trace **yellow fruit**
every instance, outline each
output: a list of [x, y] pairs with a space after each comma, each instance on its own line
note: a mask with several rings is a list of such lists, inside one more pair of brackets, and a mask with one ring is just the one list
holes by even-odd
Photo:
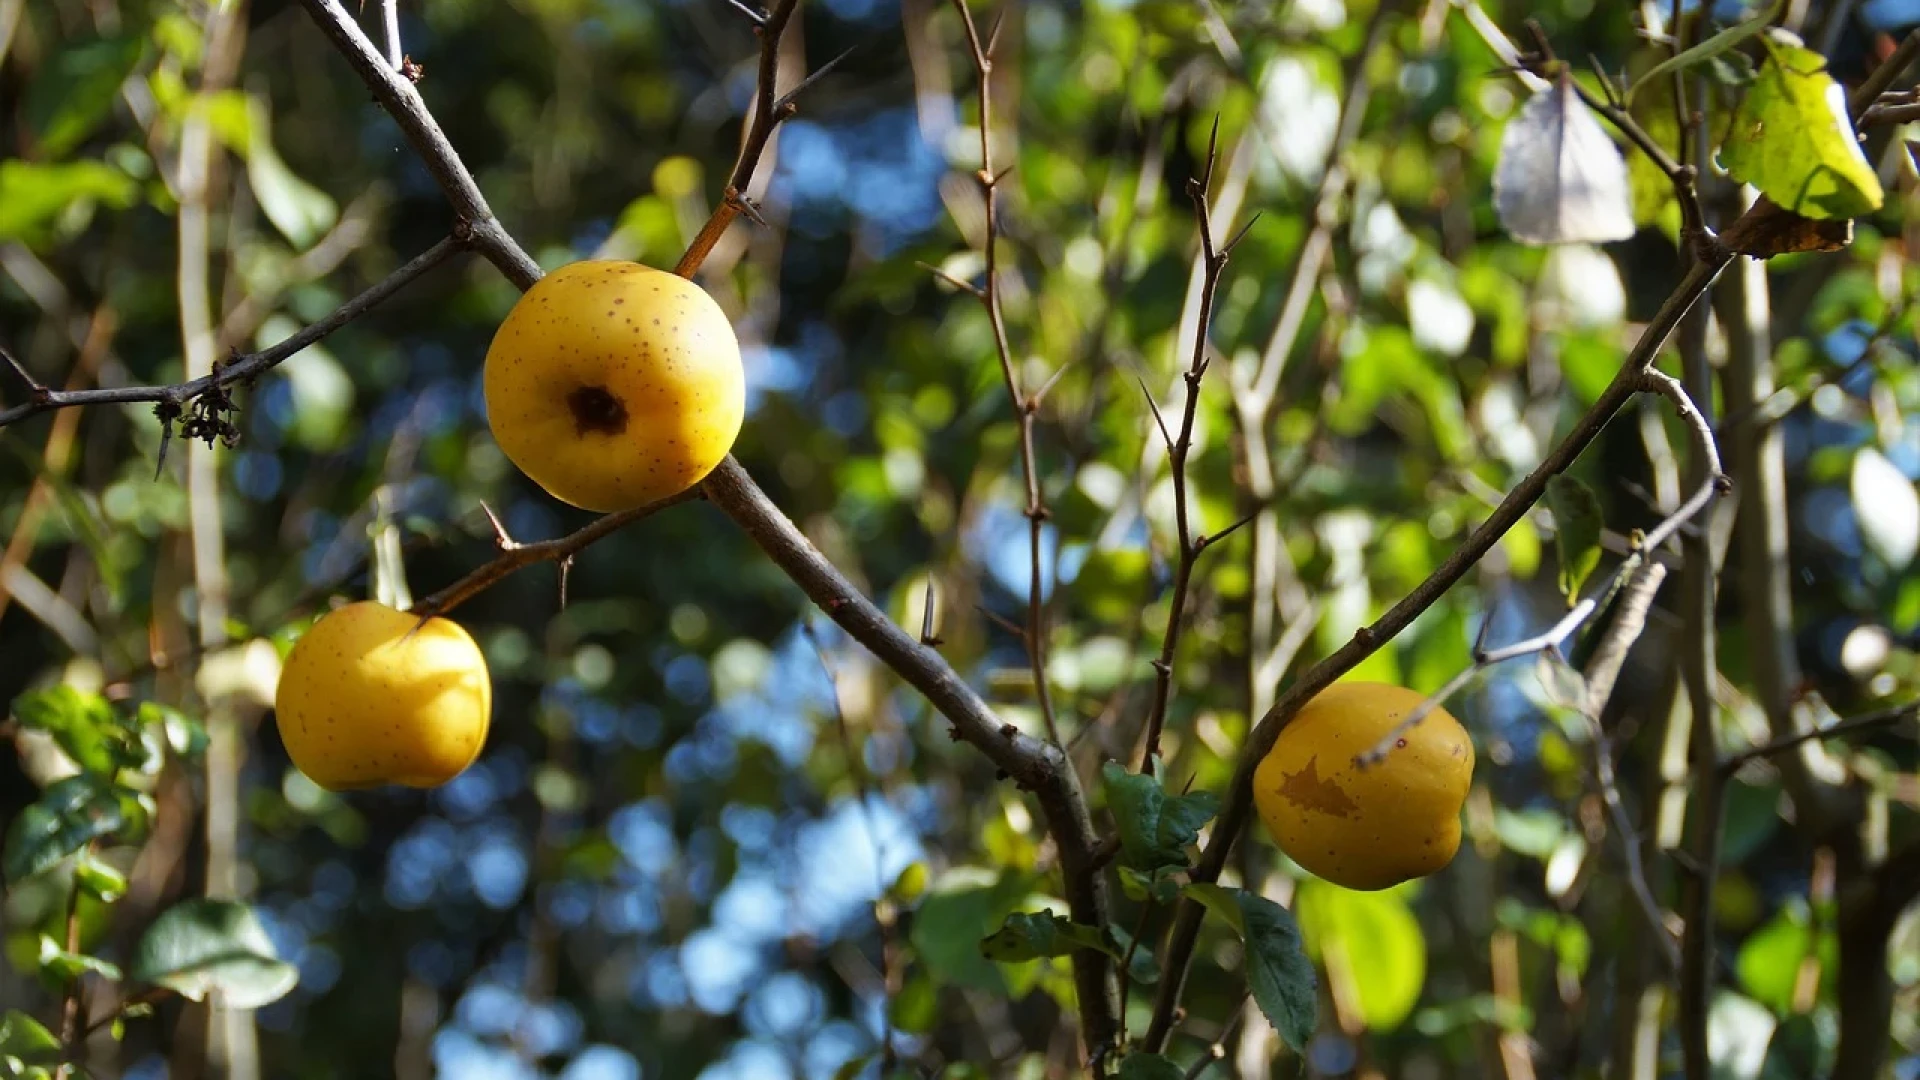
[[295, 766], [321, 787], [337, 792], [389, 783], [424, 788], [442, 785], [467, 768], [479, 754], [490, 727], [491, 683], [483, 655], [467, 631], [447, 619], [433, 618], [420, 625], [418, 617], [369, 600], [344, 606], [322, 617], [295, 645], [283, 666], [275, 702], [280, 735]]
[[484, 387], [490, 426], [501, 449], [514, 464], [556, 498], [585, 509], [607, 512], [629, 509], [682, 492], [704, 478], [730, 451], [744, 417], [745, 385], [737, 339], [721, 308], [699, 286], [674, 275], [626, 261], [581, 261], [561, 267], [527, 290], [497, 331], [484, 363]]
[[1447, 711], [1437, 707], [1398, 739], [1383, 761], [1362, 767], [1357, 761], [1425, 700], [1425, 695], [1394, 685], [1354, 682], [1334, 684], [1309, 701], [1283, 730], [1255, 772], [1254, 797], [1259, 816], [1281, 849], [1307, 870], [1332, 883], [1356, 890], [1377, 890], [1438, 871], [1451, 861], [1460, 843], [1459, 815], [1470, 787], [1475, 757], [1470, 737]]

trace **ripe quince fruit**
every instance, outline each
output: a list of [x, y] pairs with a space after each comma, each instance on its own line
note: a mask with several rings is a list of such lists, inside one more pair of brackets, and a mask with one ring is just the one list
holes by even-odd
[[1470, 737], [1452, 715], [1437, 706], [1397, 739], [1383, 760], [1365, 765], [1359, 760], [1425, 700], [1425, 696], [1400, 686], [1351, 681], [1331, 686], [1309, 701], [1283, 730], [1255, 773], [1253, 798], [1262, 821], [1282, 850], [1311, 873], [1340, 886], [1367, 891], [1383, 889], [1445, 868], [1457, 851], [1461, 836], [1459, 816], [1471, 784], [1475, 756]]
[[393, 783], [422, 789], [443, 785], [471, 765], [484, 746], [490, 723], [491, 683], [484, 657], [473, 639], [456, 623], [438, 617], [421, 622], [417, 616], [365, 600], [338, 608], [319, 619], [293, 647], [283, 666], [275, 701], [279, 731], [294, 765], [319, 786], [337, 792]]
[[673, 274], [624, 261], [581, 261], [558, 268], [525, 292], [496, 332], [484, 363], [484, 388], [490, 426], [501, 449], [516, 466], [557, 499], [601, 513], [630, 509], [682, 492], [702, 480], [730, 451], [745, 416], [745, 380], [737, 339], [720, 306], [697, 285]]

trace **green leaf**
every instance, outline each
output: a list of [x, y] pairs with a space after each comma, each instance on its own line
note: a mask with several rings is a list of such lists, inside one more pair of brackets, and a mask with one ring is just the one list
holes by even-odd
[[112, 903], [125, 894], [129, 885], [126, 875], [117, 868], [102, 861], [90, 851], [83, 851], [75, 865], [75, 879], [78, 885], [94, 898], [106, 903]]
[[999, 968], [980, 953], [980, 941], [998, 927], [1028, 894], [1030, 884], [1018, 874], [983, 881], [973, 872], [956, 872], [923, 899], [912, 922], [909, 939], [931, 975], [940, 982], [1003, 993], [1006, 984]]
[[298, 981], [297, 969], [281, 960], [257, 917], [248, 905], [226, 900], [196, 899], [181, 902], [160, 915], [148, 929], [135, 949], [131, 965], [131, 977], [141, 982], [167, 987], [194, 1001], [206, 1000], [210, 994], [218, 994], [221, 1004], [238, 1009], [259, 1008], [284, 996]]
[[1117, 868], [1122, 891], [1128, 898], [1138, 902], [1150, 901], [1163, 905], [1170, 903], [1179, 896], [1180, 884], [1169, 876], [1170, 868], [1163, 868], [1149, 872], [1140, 871], [1128, 866], [1122, 865]]
[[47, 732], [70, 758], [84, 770], [110, 779], [122, 769], [141, 766], [150, 756], [137, 727], [118, 714], [104, 697], [63, 685], [46, 690], [26, 693], [15, 700], [12, 711], [23, 726]]
[[97, 201], [122, 209], [132, 204], [139, 195], [139, 183], [119, 170], [98, 161], [82, 161], [65, 164], [45, 164], [14, 160], [0, 161], [0, 240], [24, 240], [31, 243], [43, 240], [54, 223], [72, 211], [88, 212]]
[[174, 754], [189, 761], [198, 760], [205, 751], [209, 738], [203, 723], [173, 708], [151, 700], [139, 704], [137, 715], [140, 723], [150, 728], [156, 725], [161, 727], [168, 746]]
[[1016, 912], [1007, 916], [1000, 929], [982, 940], [979, 946], [984, 957], [1002, 963], [1018, 963], [1046, 957], [1066, 956], [1076, 949], [1100, 951], [1119, 959], [1120, 952], [1097, 928], [1076, 923], [1050, 912]]
[[9, 1009], [0, 1018], [0, 1058], [20, 1059], [24, 1063], [58, 1058], [61, 1047], [58, 1038], [36, 1019], [24, 1012]]
[[1427, 946], [1418, 921], [1399, 892], [1354, 892], [1313, 878], [1301, 882], [1293, 904], [1307, 952], [1332, 971], [1336, 965], [1353, 987], [1361, 1015], [1370, 1030], [1385, 1032], [1398, 1028], [1411, 1014], [1423, 989], [1427, 963]]
[[42, 933], [39, 939], [38, 961], [42, 972], [59, 984], [64, 985], [90, 972], [116, 982], [122, 978], [120, 968], [109, 961], [82, 953], [69, 952], [50, 936]]
[[1118, 1080], [1183, 1080], [1186, 1072], [1172, 1060], [1157, 1054], [1135, 1053], [1129, 1055], [1121, 1061], [1117, 1074]]
[[906, 980], [889, 1005], [889, 1015], [892, 1026], [901, 1031], [914, 1034], [922, 1034], [932, 1031], [938, 1021], [938, 990], [932, 979], [921, 974]]
[[1811, 959], [1817, 960], [1822, 979], [1822, 997], [1829, 991], [1838, 960], [1837, 938], [1830, 929], [1815, 930], [1806, 903], [1797, 899], [1790, 902], [1744, 941], [1734, 962], [1739, 980], [1753, 998], [1783, 1017], [1797, 1012], [1795, 999], [1802, 966]]
[[1102, 773], [1109, 808], [1114, 815], [1122, 844], [1123, 862], [1138, 869], [1151, 871], [1170, 866], [1183, 867], [1188, 864], [1187, 848], [1195, 842], [1200, 828], [1217, 814], [1220, 800], [1210, 792], [1195, 792], [1184, 795], [1167, 795], [1156, 777], [1131, 773], [1116, 762], [1105, 763]]
[[1604, 517], [1597, 497], [1585, 483], [1567, 474], [1556, 474], [1548, 481], [1547, 500], [1555, 521], [1555, 543], [1559, 566], [1559, 585], [1571, 608], [1577, 602], [1580, 588], [1598, 565], [1602, 552], [1601, 545]]
[[1728, 129], [1720, 157], [1733, 178], [1754, 185], [1775, 203], [1802, 216], [1819, 220], [1856, 218], [1879, 208], [1885, 199], [1879, 180], [1861, 149], [1847, 114], [1845, 92], [1827, 73], [1825, 58], [1801, 46], [1791, 34], [1776, 30], [1764, 36], [1765, 58]]
[[127, 822], [120, 794], [104, 781], [87, 773], [60, 780], [45, 790], [37, 801], [21, 812], [8, 831], [1, 866], [8, 881], [15, 884], [51, 868], [92, 841], [120, 830]]
[[1246, 977], [1253, 999], [1290, 1048], [1302, 1053], [1317, 1024], [1317, 975], [1292, 914], [1274, 902], [1243, 890], [1196, 882], [1182, 891], [1232, 926], [1245, 943]]
[[89, 137], [110, 112], [118, 98], [121, 85], [139, 63], [146, 43], [139, 36], [125, 35], [54, 50], [49, 64], [32, 78], [26, 106], [27, 120], [39, 133], [38, 156], [57, 160]]
[[254, 99], [246, 158], [248, 179], [263, 212], [294, 247], [303, 250], [310, 246], [338, 221], [338, 206], [329, 195], [298, 177], [277, 154], [270, 139], [270, 115], [265, 102]]
[[1776, 1], [1740, 23], [1721, 31], [1681, 52], [1662, 61], [1647, 71], [1626, 90], [1625, 99], [1630, 105], [1641, 88], [1651, 85], [1664, 85], [1665, 77], [1675, 72], [1725, 54], [1743, 42], [1765, 31], [1777, 16], [1785, 0]]

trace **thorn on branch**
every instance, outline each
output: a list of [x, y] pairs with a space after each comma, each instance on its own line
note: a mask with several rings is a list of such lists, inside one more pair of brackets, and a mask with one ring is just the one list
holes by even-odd
[[801, 82], [779, 98], [776, 103], [776, 111], [782, 119], [792, 116], [797, 110], [797, 99], [801, 94], [836, 68], [859, 49], [859, 44], [849, 47], [810, 74]]
[[14, 373], [25, 385], [29, 391], [32, 400], [38, 405], [50, 399], [51, 391], [33, 377], [9, 350], [0, 346], [0, 356]]
[[926, 584], [923, 608], [923, 616], [920, 640], [922, 645], [931, 648], [936, 648], [944, 643], [934, 632], [936, 596], [933, 577], [929, 576]]
[[1142, 376], [1138, 380], [1144, 395], [1169, 451], [1172, 452], [1175, 444], [1173, 439], [1151, 391], [1147, 386]]
[[730, 6], [750, 21], [756, 31], [765, 27], [768, 17], [765, 11], [751, 7], [739, 0], [726, 0]]

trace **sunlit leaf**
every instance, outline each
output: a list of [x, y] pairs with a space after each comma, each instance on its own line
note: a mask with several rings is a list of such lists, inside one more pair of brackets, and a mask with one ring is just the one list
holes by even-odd
[[307, 248], [338, 221], [338, 207], [332, 197], [298, 177], [278, 155], [271, 141], [270, 116], [264, 101], [256, 100], [252, 112], [247, 157], [248, 181], [266, 216], [296, 249]]
[[1753, 185], [1784, 209], [1812, 219], [1855, 218], [1879, 208], [1885, 197], [1877, 175], [1860, 148], [1847, 110], [1845, 90], [1827, 74], [1825, 58], [1801, 45], [1794, 35], [1775, 29], [1764, 36], [1765, 58], [1728, 128], [1720, 157], [1734, 178]]
[[1897, 571], [1906, 568], [1920, 551], [1920, 498], [1913, 483], [1884, 455], [1873, 447], [1864, 447], [1854, 455], [1850, 479], [1850, 493], [1861, 536], [1868, 549]]
[[82, 161], [65, 164], [46, 164], [15, 160], [0, 161], [0, 240], [18, 239], [38, 243], [59, 218], [71, 211], [86, 211], [99, 202], [117, 209], [131, 205], [138, 195], [139, 183], [117, 169], [97, 161]]
[[247, 905], [227, 900], [191, 899], [169, 908], [152, 923], [135, 949], [129, 974], [140, 982], [167, 987], [196, 1002], [217, 994], [220, 1004], [239, 1009], [259, 1008], [284, 996], [298, 981], [297, 969], [281, 960], [256, 915]]
[[1321, 961], [1331, 977], [1349, 980], [1367, 1026], [1374, 1031], [1393, 1031], [1409, 1018], [1424, 986], [1427, 961], [1426, 942], [1418, 922], [1401, 894], [1394, 892], [1357, 892], [1311, 878], [1300, 883], [1293, 905], [1308, 954]]
[[58, 1057], [61, 1047], [59, 1039], [34, 1017], [22, 1011], [11, 1009], [0, 1015], [0, 1060], [11, 1058], [27, 1063], [50, 1061]]
[[104, 959], [86, 954], [67, 951], [49, 935], [43, 934], [39, 938], [39, 951], [38, 960], [42, 973], [58, 984], [64, 984], [89, 973], [118, 982], [122, 976], [118, 966]]
[[1531, 244], [1602, 243], [1627, 239], [1636, 231], [1627, 167], [1621, 152], [1573, 88], [1569, 77], [1564, 76], [1534, 96], [1504, 130], [1494, 182], [1494, 205], [1502, 226], [1519, 242]]

